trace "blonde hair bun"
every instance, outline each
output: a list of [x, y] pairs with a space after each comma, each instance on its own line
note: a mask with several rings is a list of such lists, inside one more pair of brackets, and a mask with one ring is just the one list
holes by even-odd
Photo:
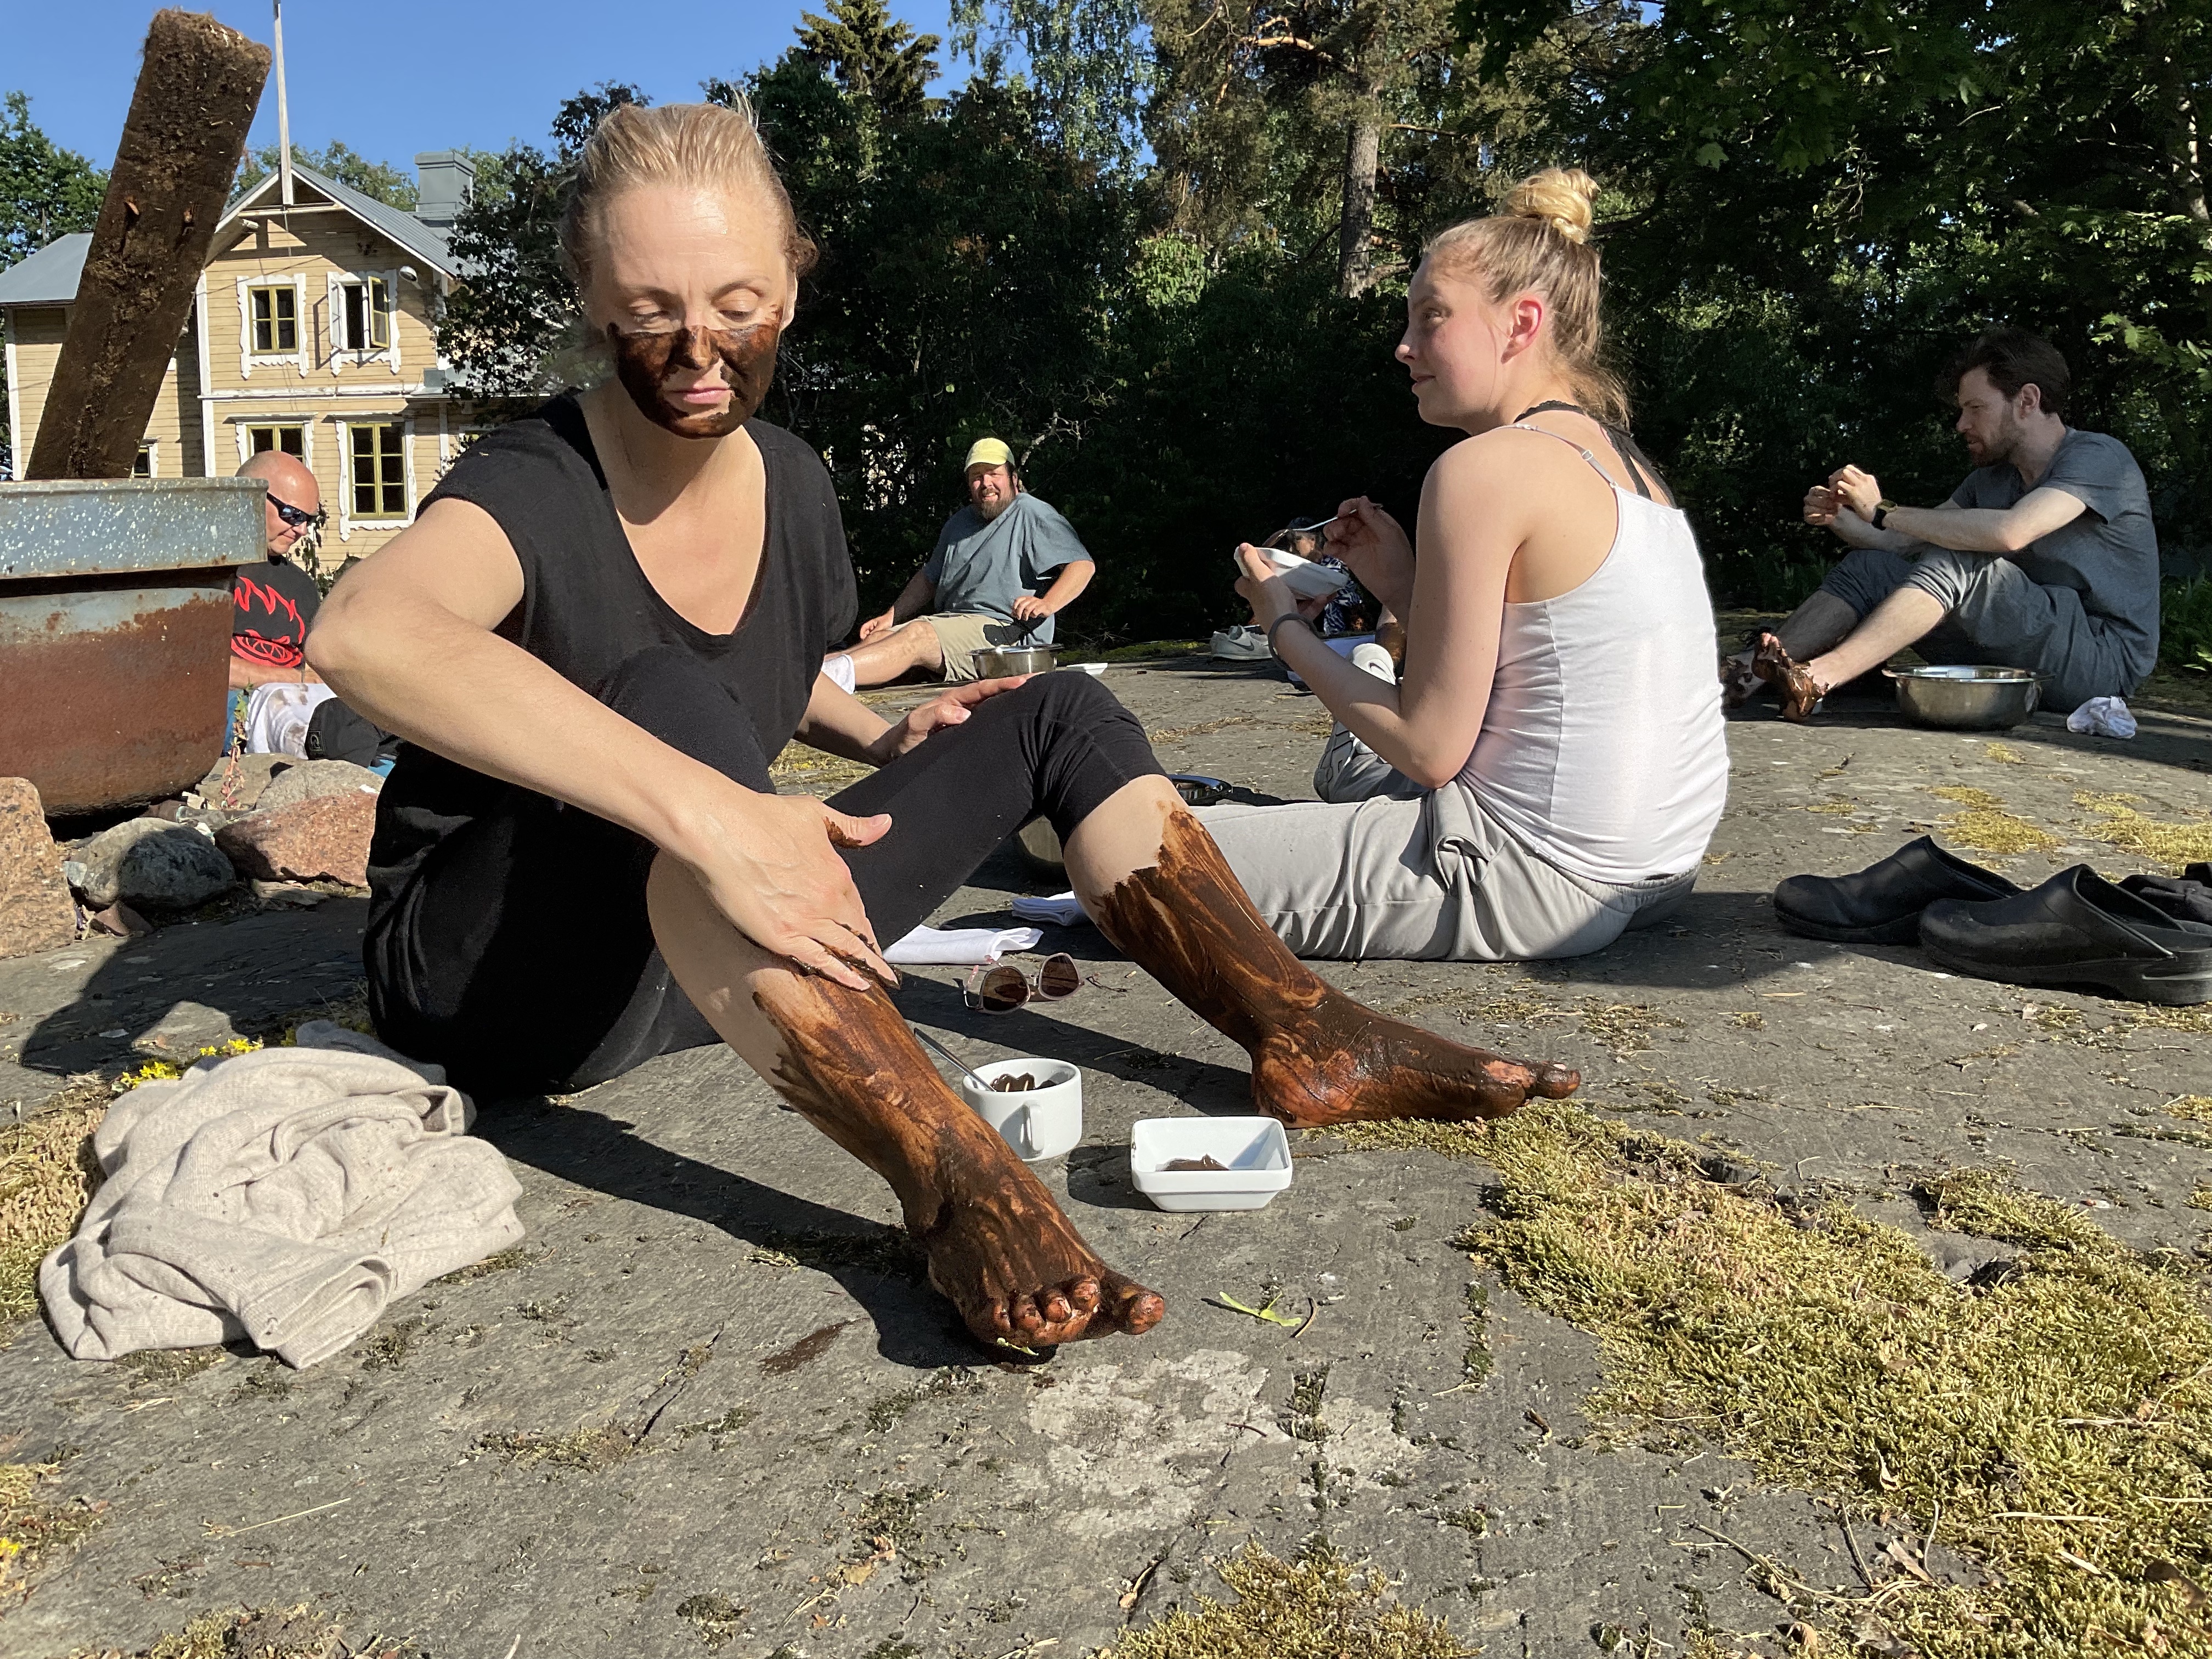
[[1515, 186], [1505, 199], [1505, 216], [1540, 221], [1571, 241], [1581, 245], [1588, 242], [1593, 222], [1593, 204], [1599, 188], [1595, 181], [1581, 169], [1551, 167], [1534, 173]]

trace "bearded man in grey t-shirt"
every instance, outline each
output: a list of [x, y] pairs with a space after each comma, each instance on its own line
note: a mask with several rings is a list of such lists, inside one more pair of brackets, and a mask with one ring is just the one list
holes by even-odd
[[2159, 556], [2146, 484], [2131, 453], [2114, 437], [2069, 428], [2063, 419], [2071, 379], [2063, 356], [2045, 341], [2017, 329], [1998, 328], [1981, 335], [1950, 365], [1938, 387], [1957, 403], [1959, 431], [1977, 468], [1939, 507], [1911, 507], [1885, 500], [1875, 477], [1848, 465], [1807, 492], [1803, 516], [1854, 547], [1802, 607], [1745, 656], [1723, 664], [1731, 701], [1742, 702], [1754, 677], [1777, 686], [1786, 717], [1804, 720], [1826, 690], [1880, 665], [1909, 645], [1931, 663], [1994, 665], [2031, 670], [2042, 678], [2045, 704], [2068, 711], [2096, 696], [2127, 696], [2155, 664], [2159, 641]]

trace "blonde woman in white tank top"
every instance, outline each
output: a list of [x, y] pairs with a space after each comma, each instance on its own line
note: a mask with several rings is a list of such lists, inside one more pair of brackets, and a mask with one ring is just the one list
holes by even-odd
[[1408, 292], [1408, 327], [1398, 348], [1424, 420], [1470, 434], [1437, 460], [1425, 483], [1414, 545], [1392, 516], [1364, 497], [1344, 502], [1329, 546], [1409, 630], [1403, 678], [1394, 686], [1343, 660], [1321, 641], [1255, 549], [1240, 548], [1243, 593], [1283, 658], [1367, 752], [1322, 803], [1210, 808], [1200, 815], [1262, 915], [1300, 956], [1478, 960], [1583, 955], [1671, 910], [1689, 890], [1724, 803], [1728, 769], [1710, 603], [1688, 522], [1625, 433], [1621, 389], [1599, 364], [1598, 258], [1588, 241], [1595, 185], [1584, 173], [1550, 169], [1517, 186], [1502, 216], [1458, 225], [1431, 241]]

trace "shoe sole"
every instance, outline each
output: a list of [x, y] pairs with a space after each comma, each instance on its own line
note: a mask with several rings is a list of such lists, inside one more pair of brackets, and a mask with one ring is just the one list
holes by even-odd
[[1778, 908], [1775, 911], [1776, 919], [1787, 932], [1836, 943], [1911, 945], [1919, 943], [1919, 912], [1891, 922], [1861, 927], [1840, 927], [1796, 917]]
[[2119, 959], [2032, 968], [1998, 968], [1951, 953], [1923, 942], [1925, 955], [1940, 967], [1984, 980], [2042, 988], [2089, 988], [2122, 1000], [2177, 1006], [2193, 1006], [2212, 1001], [2212, 953], [2204, 953], [2204, 959], [2193, 963], [2167, 963], [2166, 975], [2154, 974], [2153, 968], [2162, 965]]

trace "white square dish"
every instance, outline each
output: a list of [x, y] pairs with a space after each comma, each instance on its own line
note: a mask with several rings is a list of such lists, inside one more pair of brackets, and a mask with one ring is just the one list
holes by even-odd
[[[1131, 1159], [1135, 1186], [1160, 1209], [1170, 1212], [1249, 1210], [1261, 1208], [1292, 1184], [1293, 1170], [1284, 1125], [1270, 1116], [1228, 1116], [1139, 1120], [1133, 1127]], [[1209, 1157], [1226, 1167], [1219, 1170], [1169, 1170], [1162, 1167], [1171, 1161]]]
[[1352, 579], [1347, 574], [1280, 550], [1261, 549], [1261, 552], [1284, 579], [1294, 594], [1307, 599], [1333, 595], [1350, 585]]

